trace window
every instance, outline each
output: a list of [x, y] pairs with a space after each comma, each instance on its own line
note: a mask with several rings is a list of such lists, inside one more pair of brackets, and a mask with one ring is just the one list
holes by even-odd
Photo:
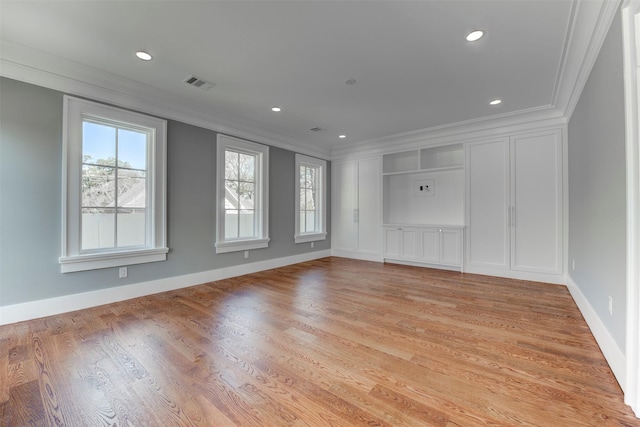
[[62, 273], [166, 260], [167, 249], [165, 242], [165, 195], [166, 121], [81, 99], [65, 96], [63, 139], [63, 241], [62, 254], [59, 260]]
[[268, 247], [268, 147], [223, 135], [218, 135], [217, 148], [217, 228], [216, 253], [222, 253], [262, 248]]
[[296, 181], [295, 204], [296, 208], [295, 229], [294, 239], [296, 243], [308, 242], [322, 240], [326, 239], [326, 215], [325, 211], [326, 207], [326, 162], [318, 159], [298, 154], [296, 154]]

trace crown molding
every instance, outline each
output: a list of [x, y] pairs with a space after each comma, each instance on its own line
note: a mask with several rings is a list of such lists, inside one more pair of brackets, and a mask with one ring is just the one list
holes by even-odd
[[553, 122], [563, 124], [569, 120], [578, 101], [617, 11], [622, 0], [573, 0], [560, 64], [554, 89], [553, 100], [550, 105], [418, 130], [326, 149], [306, 145], [294, 139], [226, 118], [224, 113], [204, 104], [184, 99], [141, 83], [130, 80], [40, 51], [5, 41], [0, 46], [0, 75], [67, 93], [178, 121], [249, 140], [324, 159], [333, 159], [351, 156], [398, 151], [413, 144], [432, 145], [503, 133], [516, 129], [524, 129]]
[[431, 146], [451, 144], [490, 137], [546, 127], [556, 127], [565, 125], [567, 121], [561, 111], [550, 106], [542, 107], [495, 116], [444, 125], [362, 142], [341, 147], [334, 147], [332, 154], [332, 160], [376, 154], [382, 154]]
[[553, 101], [550, 105], [488, 117], [453, 123], [356, 143], [348, 146], [334, 146], [332, 150], [332, 159], [338, 159], [399, 151], [420, 147], [459, 142], [470, 139], [476, 139], [513, 132], [525, 131], [532, 128], [567, 124], [584, 88], [615, 15], [621, 4], [621, 0], [574, 0], [568, 23], [568, 27], [554, 90]]
[[561, 69], [558, 76], [553, 104], [562, 111], [564, 116], [570, 119], [577, 104], [616, 14], [622, 2], [621, 0], [602, 0], [598, 1], [582, 0], [575, 0], [570, 28], [565, 45]]
[[0, 76], [52, 89], [68, 94], [106, 103], [171, 120], [177, 121], [256, 142], [328, 160], [331, 152], [315, 147], [305, 146], [298, 141], [283, 135], [265, 131], [254, 126], [241, 125], [225, 117], [224, 114], [203, 103], [197, 103], [157, 89], [142, 83], [123, 78], [107, 72], [24, 46], [2, 40], [0, 47]]

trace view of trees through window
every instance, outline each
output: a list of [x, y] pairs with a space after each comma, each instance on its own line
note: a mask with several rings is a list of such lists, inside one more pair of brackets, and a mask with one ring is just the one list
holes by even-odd
[[225, 152], [225, 239], [251, 238], [256, 236], [255, 224], [256, 214], [255, 209], [256, 205], [256, 155], [228, 149]]
[[318, 167], [305, 165], [300, 165], [300, 212], [299, 231], [301, 234], [306, 233], [318, 232], [317, 215], [317, 206], [316, 199], [318, 183]]
[[147, 133], [108, 124], [85, 121], [83, 125], [83, 154], [81, 183], [82, 237], [82, 250], [135, 246], [146, 245], [147, 173]]

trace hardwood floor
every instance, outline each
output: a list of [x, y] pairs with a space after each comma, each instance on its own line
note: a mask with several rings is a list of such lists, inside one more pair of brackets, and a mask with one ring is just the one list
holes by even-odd
[[131, 426], [342, 426], [358, 425], [419, 426], [533, 425], [542, 426], [640, 426], [630, 409], [624, 405], [622, 393], [590, 332], [565, 287], [553, 285], [338, 258], [324, 259], [81, 311], [0, 327], [0, 409], [2, 425]]

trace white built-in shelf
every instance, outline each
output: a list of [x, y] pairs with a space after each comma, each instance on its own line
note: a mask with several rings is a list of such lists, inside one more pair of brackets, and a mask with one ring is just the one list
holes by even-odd
[[464, 166], [460, 165], [458, 166], [442, 167], [436, 168], [420, 169], [403, 171], [383, 173], [383, 176], [397, 175], [401, 175], [417, 173], [434, 172], [441, 172], [458, 170], [462, 170]]
[[431, 223], [383, 223], [382, 226], [391, 228], [395, 227], [400, 228], [406, 227], [408, 228], [412, 227], [425, 228], [452, 228], [462, 229], [466, 227], [462, 224], [447, 224], [435, 223], [437, 224]]
[[402, 152], [383, 155], [383, 174], [394, 173], [403, 173], [409, 171], [414, 171], [420, 169], [419, 163], [420, 159], [420, 155], [419, 150], [412, 150], [410, 151]]
[[401, 152], [388, 154], [383, 155], [383, 175], [389, 175], [406, 174], [422, 172], [434, 172], [463, 169], [464, 165], [464, 149], [462, 144], [453, 144], [444, 146], [432, 147]]

